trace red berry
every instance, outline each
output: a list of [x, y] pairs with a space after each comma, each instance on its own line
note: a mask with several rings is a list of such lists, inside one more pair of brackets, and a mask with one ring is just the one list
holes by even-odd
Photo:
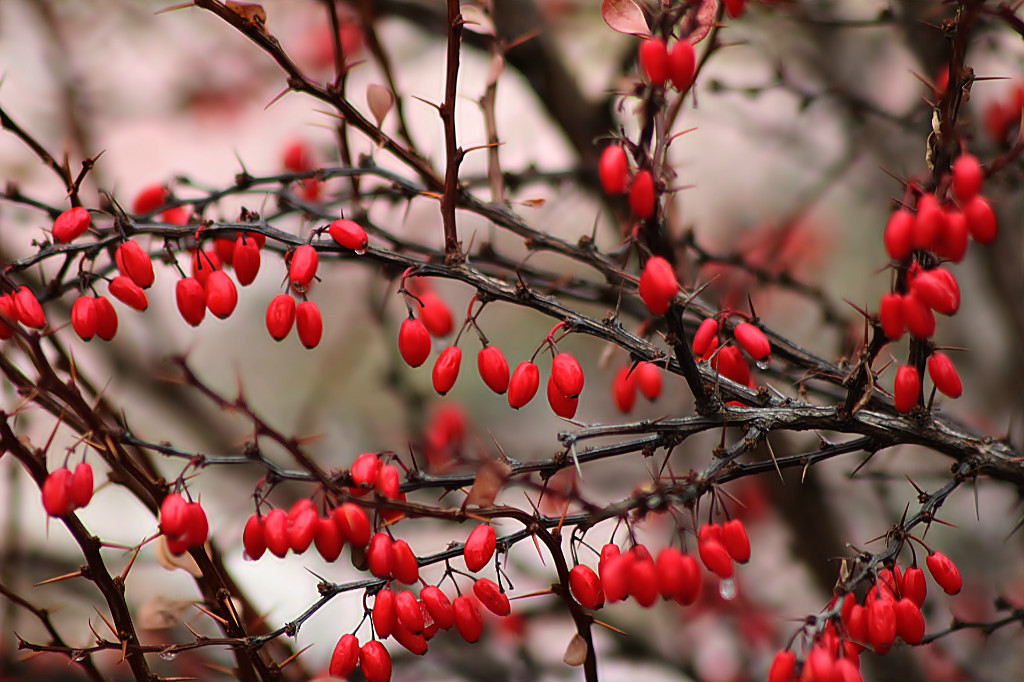
[[683, 590], [683, 584], [686, 579], [683, 556], [682, 552], [673, 547], [665, 547], [659, 554], [655, 563], [658, 588], [663, 598], [672, 599]]
[[369, 520], [364, 509], [353, 503], [346, 503], [334, 510], [334, 516], [339, 525], [346, 540], [354, 546], [365, 547], [369, 543], [372, 531]]
[[897, 627], [893, 601], [885, 598], [876, 598], [868, 604], [867, 611], [868, 635], [869, 642], [877, 654], [884, 654], [890, 649], [897, 635]]
[[14, 292], [12, 298], [14, 311], [18, 321], [23, 325], [30, 328], [42, 329], [46, 324], [45, 315], [41, 306], [31, 289], [25, 286], [20, 286]]
[[460, 595], [453, 602], [455, 624], [461, 636], [469, 643], [473, 643], [479, 640], [483, 630], [483, 620], [479, 608], [476, 603], [470, 596]]
[[88, 462], [81, 462], [76, 467], [70, 481], [70, 497], [75, 507], [84, 507], [90, 502], [94, 491], [94, 479], [92, 467]]
[[905, 324], [903, 314], [903, 304], [901, 295], [892, 293], [882, 295], [880, 305], [879, 318], [883, 332], [889, 340], [897, 340], [902, 337], [905, 331]]
[[997, 236], [998, 228], [995, 214], [988, 202], [982, 196], [976, 196], [963, 206], [963, 211], [970, 234], [978, 243], [985, 244], [993, 242]]
[[639, 284], [639, 293], [646, 306], [653, 314], [660, 315], [665, 313], [678, 292], [678, 282], [673, 268], [667, 260], [659, 256], [653, 256], [647, 260]]
[[137, 215], [149, 214], [154, 212], [165, 205], [170, 194], [166, 187], [159, 185], [149, 185], [141, 190], [133, 202], [133, 212]]
[[391, 571], [395, 579], [404, 584], [411, 585], [417, 582], [419, 577], [417, 560], [408, 543], [404, 540], [400, 540], [395, 541], [391, 546]]
[[395, 466], [388, 464], [383, 464], [378, 471], [374, 484], [375, 491], [383, 497], [390, 499], [398, 499], [400, 495], [400, 474]]
[[747, 386], [750, 382], [750, 369], [739, 348], [735, 346], [726, 346], [718, 351], [712, 362], [712, 367], [723, 376], [737, 383]]
[[392, 541], [386, 532], [377, 532], [370, 539], [369, 546], [367, 550], [367, 560], [369, 569], [372, 574], [379, 578], [387, 578], [391, 577], [392, 571], [392, 556], [391, 549]]
[[425, 636], [425, 631], [421, 634], [413, 634], [399, 624], [393, 633], [395, 641], [412, 653], [416, 655], [424, 655], [428, 648], [427, 638]]
[[917, 369], [911, 365], [901, 365], [897, 371], [894, 383], [894, 402], [897, 410], [905, 414], [911, 412], [917, 404], [920, 394], [920, 379]]
[[970, 236], [966, 217], [962, 211], [946, 209], [946, 230], [939, 237], [933, 248], [935, 254], [941, 258], [955, 262], [962, 262], [967, 250]]
[[275, 556], [282, 558], [286, 555], [290, 547], [290, 543], [288, 531], [288, 515], [283, 509], [273, 509], [266, 516], [264, 520], [264, 527], [267, 547]]
[[946, 230], [946, 215], [934, 194], [923, 194], [918, 201], [917, 214], [913, 229], [912, 240], [914, 248], [920, 249], [931, 250], [937, 242], [939, 238]]
[[978, 195], [984, 180], [984, 172], [977, 157], [969, 153], [963, 153], [952, 163], [952, 191], [957, 200], [963, 204]]
[[110, 301], [101, 295], [94, 298], [94, 307], [96, 314], [96, 335], [106, 341], [112, 340], [116, 334], [118, 327], [118, 322], [116, 311]]
[[934, 334], [936, 324], [934, 315], [931, 309], [914, 291], [902, 297], [902, 307], [903, 317], [908, 331], [915, 337], [921, 339], [928, 338]]
[[237, 304], [238, 300], [237, 288], [227, 273], [222, 270], [218, 270], [210, 273], [205, 283], [206, 299], [207, 307], [212, 314], [220, 319], [225, 319], [231, 315]]
[[725, 579], [732, 577], [734, 570], [733, 561], [728, 551], [721, 542], [714, 539], [707, 539], [698, 543], [699, 556], [706, 567], [721, 578]]
[[234, 244], [230, 261], [235, 270], [236, 277], [240, 285], [247, 286], [254, 281], [259, 271], [261, 263], [261, 257], [260, 248], [255, 239], [242, 233], [237, 238]]
[[145, 293], [133, 280], [126, 276], [122, 275], [116, 277], [109, 283], [108, 288], [111, 295], [127, 305], [139, 311], [145, 311], [148, 307], [148, 299]]
[[905, 209], [899, 209], [891, 215], [885, 229], [884, 240], [885, 246], [890, 258], [899, 261], [905, 260], [911, 255], [914, 246], [913, 241], [915, 222], [915, 215]]
[[363, 253], [367, 249], [368, 243], [367, 235], [364, 228], [354, 221], [346, 219], [339, 219], [332, 222], [329, 227], [329, 234], [340, 246], [350, 249], [359, 253]]
[[511, 407], [518, 409], [531, 401], [539, 387], [539, 369], [535, 363], [528, 361], [522, 361], [511, 375], [508, 391], [508, 400]]
[[115, 253], [115, 260], [121, 274], [130, 278], [135, 284], [144, 289], [152, 285], [155, 280], [155, 275], [151, 258], [147, 252], [136, 241], [128, 240], [120, 244]]
[[389, 637], [394, 631], [397, 624], [396, 597], [395, 593], [391, 590], [386, 588], [379, 591], [375, 598], [371, 618], [374, 630], [379, 638], [384, 638]]
[[263, 517], [256, 512], [249, 517], [244, 528], [242, 537], [245, 556], [251, 560], [258, 560], [265, 552], [267, 548], [267, 544], [264, 521]]
[[574, 598], [584, 607], [592, 610], [600, 608], [604, 603], [604, 595], [598, 575], [589, 566], [578, 564], [569, 571], [569, 587]]
[[330, 660], [329, 669], [329, 674], [333, 677], [342, 678], [346, 678], [354, 671], [358, 661], [360, 652], [358, 639], [353, 634], [344, 634], [337, 643], [334, 649]]
[[477, 572], [489, 563], [494, 553], [496, 546], [496, 533], [494, 527], [488, 524], [480, 524], [470, 534], [465, 544], [464, 553], [465, 562], [468, 569], [473, 572]]
[[296, 329], [301, 343], [308, 349], [312, 349], [320, 343], [323, 332], [323, 323], [320, 311], [315, 302], [306, 300], [299, 303], [296, 308]]
[[73, 207], [59, 215], [55, 220], [52, 229], [53, 238], [56, 243], [68, 243], [85, 233], [91, 224], [91, 216], [87, 209], [80, 207]]
[[359, 655], [360, 666], [363, 674], [369, 682], [390, 682], [392, 671], [392, 664], [390, 655], [381, 642], [374, 640], [364, 644], [360, 650]]
[[599, 564], [599, 574], [606, 599], [611, 604], [625, 599], [630, 591], [630, 583], [632, 576], [632, 564], [635, 558], [632, 553], [609, 553], [606, 558], [602, 551], [602, 558]]
[[552, 376], [550, 377], [547, 386], [547, 396], [549, 404], [556, 415], [566, 419], [570, 419], [575, 416], [578, 406], [579, 398], [567, 398], [556, 385]]
[[602, 186], [605, 192], [610, 195], [624, 194], [628, 186], [628, 160], [626, 151], [618, 144], [610, 144], [602, 153], [599, 164], [599, 175]]
[[949, 595], [954, 595], [959, 593], [962, 588], [962, 578], [960, 573], [955, 564], [947, 557], [939, 552], [934, 552], [927, 557], [926, 563], [933, 578], [940, 587]]
[[71, 496], [71, 482], [73, 474], [67, 467], [61, 467], [51, 472], [46, 478], [42, 487], [42, 500], [43, 506], [48, 515], [56, 517], [64, 516], [72, 512], [74, 508], [74, 503]]
[[487, 578], [480, 578], [474, 584], [474, 594], [486, 608], [496, 615], [501, 616], [507, 616], [511, 611], [509, 599], [495, 582]]
[[653, 217], [656, 206], [656, 190], [653, 176], [649, 170], [644, 169], [637, 172], [630, 186], [629, 193], [629, 204], [634, 215], [643, 220]]
[[647, 361], [643, 361], [638, 364], [634, 370], [636, 378], [636, 384], [641, 393], [650, 401], [654, 401], [659, 397], [662, 390], [662, 374], [660, 368], [656, 365]]
[[80, 296], [75, 301], [72, 307], [71, 314], [71, 319], [72, 325], [75, 331], [83, 340], [88, 341], [96, 334], [97, 322], [97, 318], [95, 308], [95, 299], [87, 296]]
[[266, 317], [266, 326], [272, 338], [277, 341], [283, 340], [289, 333], [294, 323], [296, 312], [296, 306], [293, 298], [290, 294], [284, 293], [276, 295], [268, 307]]
[[764, 333], [752, 324], [745, 322], [741, 322], [734, 328], [734, 336], [741, 347], [752, 357], [758, 361], [763, 361], [769, 357], [771, 348], [768, 339]]
[[669, 54], [664, 41], [659, 38], [650, 38], [642, 41], [639, 50], [639, 63], [648, 81], [656, 87], [662, 87], [669, 78]]
[[374, 453], [364, 453], [359, 455], [353, 463], [350, 472], [351, 477], [354, 483], [357, 487], [349, 489], [350, 494], [358, 496], [366, 494], [373, 486], [376, 480], [381, 464], [378, 456]]
[[453, 605], [445, 593], [436, 586], [432, 585], [427, 585], [421, 589], [419, 596], [437, 626], [442, 629], [450, 629], [455, 623], [455, 615]]
[[431, 343], [429, 332], [422, 321], [411, 317], [404, 320], [401, 326], [399, 336], [399, 350], [406, 363], [413, 367], [418, 367], [425, 362], [430, 353]]
[[958, 398], [962, 393], [962, 384], [953, 362], [945, 353], [935, 352], [928, 357], [927, 366], [929, 375], [936, 388], [941, 392], [951, 398]]
[[319, 260], [317, 250], [309, 244], [304, 244], [297, 247], [292, 254], [289, 269], [289, 279], [292, 286], [301, 291], [305, 290], [316, 274]]
[[187, 277], [178, 280], [176, 284], [176, 301], [179, 312], [184, 320], [193, 327], [201, 323], [205, 316], [207, 307], [206, 302], [206, 290], [195, 278]]
[[313, 169], [313, 153], [308, 143], [303, 140], [296, 139], [288, 142], [282, 152], [282, 164], [286, 170], [299, 173]]
[[724, 0], [723, 4], [724, 4], [727, 14], [732, 18], [738, 18], [744, 13], [747, 0]]
[[419, 634], [423, 632], [425, 628], [425, 622], [420, 605], [413, 592], [403, 591], [396, 594], [396, 609], [398, 626], [404, 627], [410, 632], [414, 634]]
[[628, 414], [632, 409], [634, 405], [636, 396], [636, 380], [632, 367], [628, 365], [618, 370], [613, 380], [612, 387], [612, 394], [617, 407], [622, 414]]
[[713, 348], [713, 343], [716, 339], [719, 327], [717, 320], [713, 318], [707, 318], [702, 321], [694, 335], [692, 345], [695, 356], [700, 357], [706, 357]]
[[[14, 305], [13, 296], [6, 294], [0, 295], [0, 340], [5, 340], [11, 338], [14, 332], [10, 325], [17, 324], [17, 314]], [[9, 323], [4, 321], [8, 319]]]
[[505, 393], [509, 385], [509, 370], [507, 360], [498, 346], [489, 345], [482, 348], [478, 354], [478, 370], [484, 382], [491, 390], [500, 395]]
[[925, 621], [920, 609], [916, 603], [908, 598], [904, 598], [895, 603], [894, 610], [898, 636], [908, 644], [917, 645], [922, 642], [925, 631]]
[[290, 549], [297, 554], [303, 554], [312, 543], [315, 535], [318, 519], [317, 510], [310, 499], [299, 499], [289, 511], [287, 521], [287, 530]]
[[950, 273], [942, 268], [937, 268], [933, 270], [924, 271], [917, 275], [910, 284], [911, 293], [915, 295], [930, 308], [936, 312], [946, 315], [952, 315], [956, 313], [959, 307], [960, 295], [958, 284]]
[[924, 571], [915, 565], [906, 569], [902, 577], [901, 586], [901, 592], [902, 596], [910, 599], [919, 607], [923, 606], [927, 592], [927, 585], [924, 576]]
[[195, 250], [192, 255], [192, 276], [205, 286], [207, 280], [211, 273], [222, 268], [222, 262], [215, 250], [211, 249]]
[[787, 650], [783, 650], [778, 652], [774, 658], [768, 674], [768, 682], [793, 682], [795, 679], [796, 656], [794, 652]]
[[335, 562], [340, 555], [344, 545], [344, 538], [339, 527], [333, 517], [318, 517], [314, 533], [314, 545], [323, 559], [328, 562]]
[[735, 562], [743, 564], [748, 562], [750, 558], [751, 552], [750, 543], [743, 522], [738, 519], [732, 519], [724, 523], [722, 527], [722, 541], [730, 556]]
[[420, 318], [432, 336], [437, 337], [447, 336], [453, 330], [454, 322], [451, 310], [443, 299], [432, 291], [426, 291], [418, 295], [421, 304], [420, 313]]
[[669, 56], [669, 73], [672, 84], [678, 91], [684, 92], [690, 88], [693, 82], [696, 68], [696, 58], [694, 48], [688, 40], [680, 40], [674, 44]]
[[186, 522], [184, 534], [179, 537], [170, 538], [181, 542], [185, 548], [202, 546], [208, 538], [209, 526], [208, 520], [204, 510], [199, 502], [188, 502], [185, 506], [184, 511]]
[[551, 379], [558, 390], [564, 396], [571, 399], [577, 398], [583, 389], [585, 379], [583, 370], [577, 359], [571, 353], [563, 352], [558, 354], [553, 358]]
[[634, 559], [631, 563], [630, 570], [630, 595], [642, 606], [646, 608], [652, 606], [657, 599], [659, 592], [658, 575], [654, 561], [648, 556], [641, 558], [637, 558], [634, 552]]
[[224, 265], [233, 265], [234, 254], [234, 250], [237, 242], [236, 238], [224, 236], [220, 236], [213, 239], [213, 248]]

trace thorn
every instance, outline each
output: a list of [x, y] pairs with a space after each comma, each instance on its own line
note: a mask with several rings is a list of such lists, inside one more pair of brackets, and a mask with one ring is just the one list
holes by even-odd
[[83, 574], [81, 569], [77, 570], [77, 571], [48, 579], [42, 581], [34, 584], [33, 587], [36, 587], [45, 585], [82, 576]]
[[624, 631], [600, 620], [594, 619], [595, 624], [617, 633], [623, 635], [628, 634]]

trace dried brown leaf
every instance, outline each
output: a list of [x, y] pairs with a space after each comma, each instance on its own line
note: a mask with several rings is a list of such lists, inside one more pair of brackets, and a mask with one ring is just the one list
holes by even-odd
[[379, 128], [395, 102], [392, 93], [385, 86], [372, 83], [367, 86], [367, 104]]
[[651, 35], [643, 10], [632, 0], [602, 0], [602, 15], [607, 25], [614, 30], [621, 33], [643, 36]]
[[581, 665], [585, 662], [587, 654], [587, 645], [584, 639], [577, 633], [574, 634], [567, 647], [563, 656], [563, 662], [568, 665], [573, 666], [577, 666]]

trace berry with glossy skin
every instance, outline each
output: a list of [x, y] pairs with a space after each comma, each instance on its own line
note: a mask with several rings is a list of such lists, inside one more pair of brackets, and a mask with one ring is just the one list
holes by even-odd
[[292, 254], [289, 269], [289, 280], [292, 286], [302, 292], [308, 286], [317, 272], [319, 259], [316, 249], [307, 243], [297, 247]]
[[897, 633], [896, 615], [893, 607], [894, 603], [891, 599], [883, 598], [876, 598], [867, 605], [868, 640], [876, 653], [881, 654], [888, 652], [895, 640]]
[[660, 368], [652, 362], [643, 361], [638, 364], [634, 370], [637, 387], [647, 400], [654, 401], [659, 397], [662, 390], [662, 374]]
[[259, 271], [261, 263], [261, 255], [260, 248], [255, 239], [242, 233], [237, 238], [233, 245], [232, 256], [230, 261], [234, 268], [236, 277], [240, 285], [247, 286], [254, 281]]
[[405, 540], [400, 539], [391, 544], [391, 571], [394, 578], [404, 584], [411, 585], [417, 582], [419, 577], [417, 560], [409, 545]]
[[323, 333], [323, 323], [320, 311], [315, 302], [306, 300], [299, 303], [296, 308], [296, 328], [300, 341], [306, 349], [312, 349], [320, 343]]
[[106, 298], [102, 296], [97, 296], [94, 300], [94, 307], [96, 314], [96, 335], [100, 338], [106, 341], [112, 340], [116, 334], [118, 327], [118, 320], [116, 312], [111, 302]]
[[911, 599], [905, 597], [894, 604], [894, 611], [898, 636], [908, 644], [917, 645], [922, 642], [925, 631], [925, 620], [918, 605]]
[[55, 220], [52, 229], [52, 235], [55, 243], [69, 243], [86, 232], [91, 223], [91, 214], [84, 207], [73, 207], [59, 215]]
[[383, 464], [378, 471], [377, 476], [374, 482], [374, 487], [377, 493], [383, 497], [390, 499], [398, 499], [400, 495], [400, 475], [398, 469], [394, 465], [388, 464]]
[[215, 249], [193, 250], [192, 259], [192, 276], [205, 286], [207, 280], [211, 273], [222, 268], [222, 262]]
[[133, 212], [138, 215], [142, 215], [152, 213], [165, 205], [170, 194], [167, 188], [161, 185], [149, 185], [141, 190], [133, 202]]
[[723, 376], [737, 383], [747, 386], [750, 382], [750, 368], [738, 347], [729, 345], [721, 348], [712, 360], [712, 367]]
[[927, 584], [925, 579], [923, 570], [915, 565], [907, 568], [902, 577], [901, 584], [901, 592], [902, 596], [911, 600], [919, 607], [923, 606], [927, 592]]
[[354, 462], [350, 470], [351, 478], [357, 487], [349, 488], [349, 493], [358, 496], [364, 495], [372, 489], [378, 475], [381, 464], [378, 456], [374, 453], [363, 453], [358, 456]]
[[556, 385], [552, 376], [547, 383], [547, 396], [549, 404], [555, 414], [563, 418], [570, 419], [575, 416], [578, 406], [579, 398], [567, 398]]
[[470, 534], [465, 544], [464, 552], [465, 564], [470, 571], [477, 572], [488, 564], [493, 556], [496, 546], [496, 533], [494, 527], [488, 524], [479, 524]]
[[952, 360], [944, 352], [935, 352], [928, 357], [927, 366], [929, 375], [937, 390], [951, 398], [958, 398], [962, 393], [962, 384]]
[[419, 596], [436, 624], [439, 628], [447, 630], [455, 624], [455, 614], [453, 605], [445, 593], [436, 586], [432, 585], [427, 585], [421, 589]]
[[928, 568], [933, 578], [940, 587], [949, 595], [956, 595], [962, 590], [962, 578], [960, 573], [954, 562], [940, 552], [934, 552], [927, 557], [926, 562]]
[[138, 311], [145, 311], [148, 307], [148, 299], [144, 291], [130, 278], [123, 275], [119, 275], [110, 282], [108, 287], [110, 294], [122, 302]]
[[903, 317], [907, 330], [915, 337], [919, 339], [925, 339], [934, 335], [936, 322], [933, 311], [914, 291], [901, 297]]
[[730, 556], [737, 563], [743, 564], [749, 561], [751, 553], [750, 543], [743, 522], [738, 519], [733, 519], [725, 522], [722, 526], [722, 541]]
[[914, 237], [915, 215], [908, 210], [900, 208], [890, 216], [885, 229], [884, 238], [885, 247], [890, 257], [900, 262], [910, 257], [914, 247]]
[[80, 508], [86, 506], [91, 500], [94, 490], [94, 479], [92, 467], [89, 463], [83, 461], [77, 465], [70, 480], [70, 497], [75, 507]]
[[653, 176], [649, 170], [643, 169], [636, 173], [629, 188], [629, 203], [632, 213], [643, 221], [654, 215], [656, 204], [656, 190]]
[[578, 360], [570, 353], [563, 352], [557, 354], [552, 361], [552, 371], [551, 378], [554, 384], [563, 396], [572, 399], [577, 398], [582, 391], [585, 379], [583, 370]]
[[491, 390], [500, 395], [505, 393], [510, 382], [508, 363], [500, 348], [493, 345], [489, 345], [482, 348], [478, 354], [478, 370], [483, 381]]
[[367, 550], [367, 560], [369, 569], [372, 574], [379, 578], [389, 578], [392, 574], [392, 554], [391, 549], [392, 541], [386, 532], [377, 532], [370, 539], [369, 546]]
[[149, 287], [155, 282], [155, 274], [150, 256], [138, 243], [132, 240], [126, 240], [120, 244], [115, 253], [115, 261], [121, 274], [130, 278], [135, 284], [144, 289]]
[[629, 595], [632, 575], [632, 564], [635, 557], [631, 552], [619, 553], [617, 546], [614, 551], [609, 551], [606, 556], [604, 549], [599, 564], [599, 575], [606, 599], [610, 603], [621, 601]]
[[267, 542], [264, 521], [263, 517], [259, 513], [254, 513], [249, 517], [243, 530], [243, 544], [245, 555], [249, 560], [258, 560], [265, 552], [267, 548]]
[[452, 313], [446, 302], [437, 294], [430, 290], [417, 294], [421, 304], [419, 316], [431, 335], [435, 337], [444, 337], [451, 333], [454, 327], [454, 322]]
[[696, 68], [696, 58], [694, 48], [688, 40], [679, 40], [673, 46], [669, 55], [669, 74], [673, 87], [683, 93], [690, 88], [693, 82]]
[[984, 178], [984, 172], [977, 157], [969, 153], [963, 153], [952, 163], [952, 190], [953, 194], [959, 202], [964, 203], [974, 198], [980, 191]]
[[329, 669], [329, 674], [333, 677], [346, 678], [354, 671], [358, 661], [360, 652], [358, 639], [353, 634], [344, 634], [337, 643], [334, 649], [330, 660]]
[[639, 63], [648, 81], [657, 88], [663, 86], [669, 77], [669, 54], [665, 42], [659, 38], [650, 38], [642, 41], [639, 50]]
[[404, 320], [401, 326], [399, 336], [399, 350], [406, 363], [413, 367], [419, 367], [425, 362], [430, 353], [431, 347], [430, 334], [423, 322], [411, 317]]
[[646, 608], [652, 606], [658, 598], [659, 591], [658, 576], [655, 564], [644, 548], [642, 557], [637, 556], [636, 548], [633, 549], [634, 559], [631, 564], [630, 569], [629, 587], [630, 595], [642, 606]]
[[25, 286], [19, 286], [12, 295], [13, 310], [17, 319], [22, 325], [30, 328], [41, 329], [46, 326], [45, 315], [41, 306], [31, 289]]
[[358, 547], [366, 547], [370, 540], [372, 531], [369, 519], [363, 509], [354, 503], [346, 503], [334, 510], [333, 515], [340, 528], [345, 539], [351, 544]]
[[[0, 296], [0, 340], [10, 339], [13, 335], [14, 331], [11, 325], [16, 325], [18, 321], [12, 295], [4, 294]], [[8, 322], [3, 321], [8, 320]]]
[[463, 639], [470, 643], [474, 643], [480, 639], [483, 629], [483, 619], [477, 604], [470, 596], [460, 595], [452, 602], [455, 616], [455, 625]]
[[574, 598], [584, 607], [593, 610], [597, 609], [603, 606], [605, 599], [600, 579], [596, 573], [589, 566], [578, 564], [569, 571], [569, 587]]
[[694, 355], [698, 357], [706, 357], [710, 351], [714, 348], [713, 343], [716, 339], [719, 327], [718, 321], [714, 318], [707, 318], [702, 321], [694, 335], [692, 345]]
[[659, 256], [653, 256], [646, 261], [639, 283], [639, 293], [644, 303], [653, 314], [662, 315], [667, 311], [678, 292], [678, 282], [673, 268], [667, 260]]
[[762, 331], [752, 324], [745, 322], [741, 322], [734, 328], [734, 335], [741, 348], [757, 361], [762, 361], [766, 359], [770, 356], [771, 347], [767, 337]]
[[636, 381], [635, 374], [632, 367], [628, 365], [622, 367], [617, 371], [612, 384], [612, 392], [615, 403], [620, 412], [627, 414], [631, 411], [635, 403], [636, 393]]
[[269, 334], [276, 341], [281, 341], [290, 333], [296, 317], [296, 304], [291, 294], [283, 293], [276, 296], [269, 304], [266, 315], [266, 324]]
[[428, 648], [427, 640], [424, 634], [420, 633], [415, 634], [408, 631], [399, 623], [392, 635], [395, 641], [412, 653], [416, 655], [424, 655]]
[[290, 549], [297, 554], [302, 554], [309, 548], [313, 541], [318, 521], [318, 515], [316, 509], [311, 500], [307, 499], [299, 499], [289, 511], [287, 519], [287, 530]]
[[390, 655], [387, 650], [381, 642], [374, 640], [364, 644], [360, 650], [359, 655], [360, 667], [368, 682], [390, 682], [392, 671], [392, 663]]
[[939, 237], [933, 246], [933, 250], [940, 258], [955, 262], [962, 261], [967, 251], [970, 236], [966, 217], [961, 210], [946, 208], [946, 230]]
[[290, 544], [288, 530], [288, 514], [282, 509], [273, 509], [264, 517], [264, 528], [267, 547], [271, 553], [280, 558], [284, 557], [290, 549]]
[[85, 296], [80, 296], [75, 301], [72, 307], [71, 314], [71, 320], [73, 328], [82, 340], [89, 341], [96, 333], [97, 322], [94, 301], [93, 297]]
[[48, 515], [56, 517], [64, 516], [74, 511], [74, 505], [71, 495], [71, 481], [73, 474], [66, 466], [54, 470], [47, 476], [42, 487], [42, 501], [44, 509]]
[[396, 610], [398, 622], [398, 626], [404, 627], [413, 634], [419, 634], [423, 632], [425, 628], [425, 621], [418, 601], [412, 592], [405, 591], [396, 593]]
[[905, 324], [903, 314], [903, 304], [901, 295], [893, 293], [883, 294], [880, 302], [879, 319], [884, 334], [890, 340], [898, 340], [904, 335], [905, 329]]
[[956, 313], [959, 307], [960, 299], [959, 287], [952, 275], [946, 270], [942, 268], [937, 268], [921, 272], [910, 283], [911, 293], [916, 296], [930, 308], [936, 312], [945, 315], [952, 315]]
[[893, 393], [895, 406], [898, 411], [904, 414], [911, 412], [917, 404], [921, 389], [919, 373], [913, 365], [901, 365], [897, 371], [894, 383], [894, 389]]
[[912, 233], [913, 248], [931, 250], [946, 230], [946, 215], [934, 194], [927, 193], [918, 200], [917, 214]]
[[777, 653], [774, 658], [768, 674], [768, 682], [792, 682], [795, 678], [796, 656], [794, 652], [787, 650], [782, 650]]
[[996, 239], [998, 232], [998, 227], [995, 214], [988, 202], [982, 196], [976, 196], [963, 205], [963, 211], [970, 234], [976, 241], [982, 244], [989, 244]]
[[222, 270], [217, 270], [209, 274], [204, 286], [206, 293], [207, 308], [212, 314], [220, 319], [225, 319], [231, 315], [237, 305], [238, 299], [237, 288], [227, 273]]
[[341, 246], [352, 250], [361, 253], [365, 252], [368, 246], [368, 238], [365, 229], [360, 225], [354, 221], [346, 219], [338, 219], [331, 223], [328, 230], [331, 238]]
[[190, 325], [194, 327], [200, 324], [205, 317], [207, 308], [206, 299], [206, 290], [195, 278], [187, 277], [178, 280], [175, 291], [176, 301], [179, 312], [184, 320]]
[[539, 370], [536, 364], [530, 361], [522, 361], [511, 375], [508, 391], [508, 400], [511, 407], [518, 409], [526, 405], [535, 395], [539, 387]]
[[511, 611], [509, 599], [495, 582], [487, 578], [480, 578], [474, 584], [473, 590], [475, 595], [486, 608], [496, 615], [501, 616], [507, 616]]
[[391, 636], [397, 625], [396, 596], [395, 592], [386, 588], [379, 591], [375, 598], [371, 616], [374, 630], [379, 638], [384, 638]]
[[698, 545], [699, 556], [706, 567], [721, 578], [725, 579], [732, 577], [734, 570], [733, 561], [728, 551], [721, 542], [713, 538], [708, 538], [699, 540]]
[[624, 194], [628, 187], [628, 160], [627, 153], [620, 144], [610, 144], [602, 153], [599, 164], [599, 177], [604, 191], [610, 195]]

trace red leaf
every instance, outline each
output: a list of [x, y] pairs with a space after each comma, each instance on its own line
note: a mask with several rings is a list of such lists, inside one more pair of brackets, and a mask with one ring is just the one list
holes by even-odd
[[644, 36], [651, 36], [643, 11], [633, 0], [602, 0], [602, 16], [609, 27], [618, 32], [628, 34]]
[[691, 44], [696, 44], [705, 38], [710, 32], [715, 23], [719, 5], [719, 0], [702, 0], [701, 4], [691, 20], [692, 31], [687, 38]]

